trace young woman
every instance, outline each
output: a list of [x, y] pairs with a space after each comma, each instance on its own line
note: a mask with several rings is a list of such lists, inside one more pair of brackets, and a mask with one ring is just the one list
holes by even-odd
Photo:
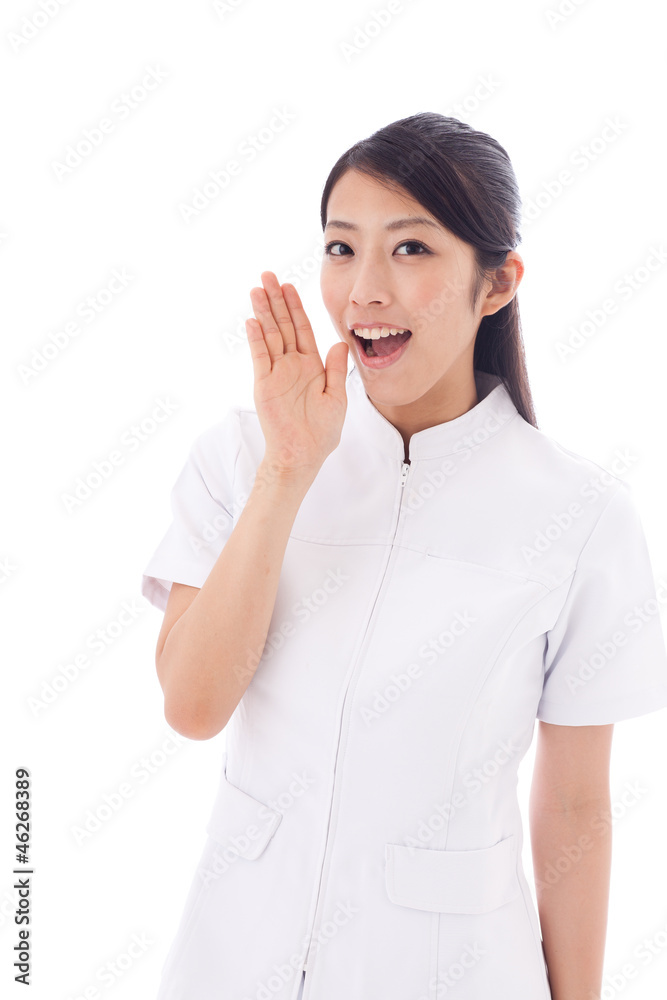
[[[158, 1000], [490, 1000], [566, 1000], [597, 995], [601, 988], [610, 873], [609, 762], [613, 723], [667, 706], [667, 660], [646, 541], [629, 485], [594, 462], [561, 446], [537, 427], [526, 371], [516, 292], [523, 275], [519, 243], [520, 200], [510, 160], [498, 141], [454, 119], [426, 112], [389, 124], [342, 154], [325, 183], [320, 211], [326, 245], [321, 274], [322, 297], [339, 338], [323, 362], [296, 289], [267, 270], [250, 294], [255, 315], [246, 325], [254, 372], [254, 409], [236, 406], [198, 437], [172, 491], [173, 522], [146, 568], [141, 592], [165, 614], [155, 657], [169, 724], [191, 739], [208, 739], [225, 730], [225, 753], [204, 848], [162, 978]], [[530, 827], [539, 920], [522, 866], [523, 831], [516, 793], [517, 771], [538, 721], [539, 732], [530, 803]]]

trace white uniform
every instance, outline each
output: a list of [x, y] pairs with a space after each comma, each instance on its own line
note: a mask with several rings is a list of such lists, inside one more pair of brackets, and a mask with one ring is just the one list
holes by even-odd
[[[567, 726], [611, 723], [667, 707], [667, 657], [646, 541], [629, 485], [524, 421], [499, 378], [475, 371], [479, 402], [465, 414], [412, 435], [406, 464], [402, 436], [370, 402], [356, 367], [347, 376], [348, 408], [339, 447], [327, 457], [298, 512], [286, 551], [267, 642], [258, 667], [227, 727], [219, 787], [212, 801], [207, 840], [163, 974], [158, 1000], [296, 1000], [306, 968], [303, 1000], [548, 1000], [550, 993], [538, 919], [521, 862], [523, 831], [516, 793], [517, 769], [533, 737], [535, 718]], [[198, 437], [172, 491], [173, 522], [145, 569], [141, 593], [163, 610], [172, 580], [201, 588], [239, 517], [265, 447], [256, 411], [236, 405]]]

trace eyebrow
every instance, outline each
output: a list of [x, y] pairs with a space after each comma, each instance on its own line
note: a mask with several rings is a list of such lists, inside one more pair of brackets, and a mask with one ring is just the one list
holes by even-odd
[[[385, 229], [391, 231], [418, 225], [424, 225], [432, 227], [439, 230], [441, 227], [431, 219], [421, 216], [416, 216], [398, 219], [391, 221], [385, 225]], [[335, 227], [347, 230], [357, 230], [360, 228], [353, 223], [341, 220], [329, 220], [325, 226], [325, 230], [330, 227]]]

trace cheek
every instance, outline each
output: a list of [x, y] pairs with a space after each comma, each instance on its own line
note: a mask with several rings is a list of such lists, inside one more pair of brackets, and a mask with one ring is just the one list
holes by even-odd
[[452, 311], [450, 300], [451, 296], [446, 294], [441, 277], [433, 277], [423, 276], [417, 284], [414, 280], [410, 287], [406, 287], [403, 299], [406, 313], [412, 320], [413, 333], [429, 333], [437, 329], [446, 323], [448, 314]]
[[336, 281], [330, 272], [322, 271], [320, 275], [320, 289], [323, 302], [326, 308], [329, 313], [335, 313], [340, 311], [340, 304], [344, 299], [344, 293], [340, 286], [340, 282]]
[[441, 276], [422, 285], [418, 301], [415, 301], [415, 313], [424, 325], [431, 328], [448, 324], [461, 316], [465, 300], [466, 290], [460, 278], [455, 275], [443, 282]]
[[460, 310], [466, 294], [466, 288], [464, 283], [458, 274], [452, 274], [438, 291], [437, 296], [442, 305], [450, 310]]

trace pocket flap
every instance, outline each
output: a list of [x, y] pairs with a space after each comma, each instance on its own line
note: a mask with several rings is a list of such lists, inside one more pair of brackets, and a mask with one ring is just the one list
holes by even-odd
[[521, 891], [516, 872], [516, 836], [512, 835], [490, 847], [466, 851], [440, 850], [385, 843], [385, 876], [387, 893], [393, 903], [425, 910], [464, 913], [478, 913], [494, 909], [513, 899]]
[[281, 821], [283, 814], [228, 781], [226, 774], [226, 755], [225, 755], [218, 789], [211, 814], [206, 829], [209, 836], [244, 859], [253, 860], [261, 855]]

